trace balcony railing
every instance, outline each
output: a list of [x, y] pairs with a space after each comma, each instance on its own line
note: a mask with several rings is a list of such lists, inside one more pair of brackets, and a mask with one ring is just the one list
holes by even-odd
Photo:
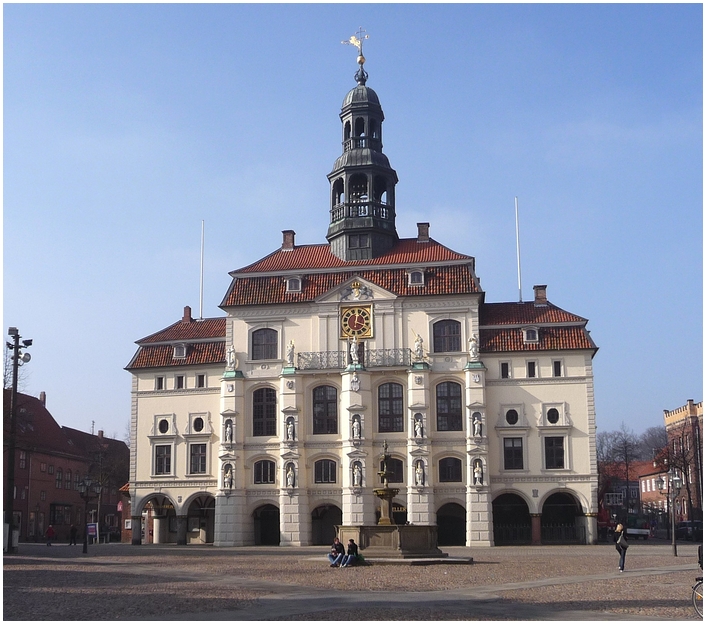
[[366, 201], [338, 203], [331, 210], [331, 222], [334, 223], [346, 217], [365, 217], [372, 216], [384, 220], [389, 220], [393, 218], [394, 214], [392, 208], [385, 203], [365, 200]]
[[[341, 370], [353, 362], [348, 351], [328, 351], [324, 352], [302, 352], [297, 355], [297, 368], [301, 370], [315, 370], [336, 369]], [[411, 349], [366, 349], [361, 364], [367, 368], [403, 366], [412, 366], [412, 353]]]

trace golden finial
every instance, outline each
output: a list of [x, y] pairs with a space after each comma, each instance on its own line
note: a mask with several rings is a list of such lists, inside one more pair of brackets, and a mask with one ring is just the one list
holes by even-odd
[[363, 54], [363, 40], [369, 39], [369, 35], [365, 34], [366, 32], [361, 26], [358, 31], [347, 40], [340, 43], [357, 47], [359, 53], [357, 59], [358, 64], [362, 66], [365, 61]]

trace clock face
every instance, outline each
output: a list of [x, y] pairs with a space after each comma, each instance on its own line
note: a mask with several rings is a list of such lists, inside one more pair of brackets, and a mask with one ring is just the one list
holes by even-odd
[[341, 329], [342, 337], [350, 337], [367, 338], [372, 337], [372, 316], [370, 307], [363, 307], [360, 306], [342, 309], [341, 314]]

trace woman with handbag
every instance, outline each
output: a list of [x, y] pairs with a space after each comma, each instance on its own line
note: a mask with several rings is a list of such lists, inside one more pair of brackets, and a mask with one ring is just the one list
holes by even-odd
[[624, 571], [625, 562], [625, 558], [628, 547], [626, 532], [622, 524], [617, 524], [615, 531], [617, 537], [616, 540], [616, 549], [619, 553], [620, 557], [619, 562], [619, 571], [622, 572]]

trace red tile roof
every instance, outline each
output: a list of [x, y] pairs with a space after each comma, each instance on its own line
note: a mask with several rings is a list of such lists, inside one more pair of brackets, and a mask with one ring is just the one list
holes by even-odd
[[[637, 481], [642, 476], [649, 474], [655, 474], [659, 473], [659, 469], [655, 468], [651, 460], [636, 460], [630, 462], [628, 466], [628, 475], [630, 481]], [[625, 464], [622, 462], [611, 462], [602, 464], [600, 471], [603, 476], [618, 482], [625, 480]]]
[[321, 244], [297, 246], [291, 250], [278, 250], [250, 265], [232, 272], [231, 275], [246, 273], [293, 271], [298, 270], [334, 269], [342, 268], [402, 264], [406, 265], [452, 261], [472, 261], [472, 257], [456, 252], [431, 239], [426, 243], [418, 243], [416, 238], [411, 239], [401, 239], [387, 254], [368, 260], [344, 261], [332, 254], [328, 244]]
[[526, 343], [521, 328], [480, 329], [480, 353], [502, 352], [589, 349], [598, 349], [588, 333], [582, 326], [555, 326], [538, 328], [539, 340], [535, 343]]
[[523, 325], [551, 323], [588, 323], [586, 319], [563, 310], [550, 303], [543, 306], [538, 306], [533, 302], [514, 303], [486, 303], [481, 306], [479, 322], [481, 326], [514, 325]]
[[136, 354], [126, 368], [128, 370], [173, 366], [184, 366], [218, 364], [226, 364], [226, 352], [225, 341], [217, 342], [202, 342], [187, 344], [186, 358], [174, 358], [173, 346], [168, 344], [141, 346]]
[[226, 329], [226, 317], [219, 318], [210, 318], [201, 320], [179, 321], [166, 328], [137, 341], [137, 344], [142, 344], [164, 342], [172, 342], [218, 338], [224, 338]]

